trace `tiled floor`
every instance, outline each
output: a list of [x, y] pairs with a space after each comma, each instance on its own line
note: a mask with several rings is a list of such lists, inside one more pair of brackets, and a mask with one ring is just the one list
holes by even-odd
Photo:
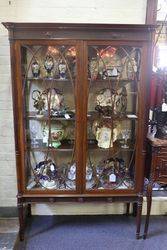
[[18, 219], [12, 218], [8, 219], [2, 218], [0, 218], [0, 250], [12, 250], [14, 246], [17, 237], [18, 231]]

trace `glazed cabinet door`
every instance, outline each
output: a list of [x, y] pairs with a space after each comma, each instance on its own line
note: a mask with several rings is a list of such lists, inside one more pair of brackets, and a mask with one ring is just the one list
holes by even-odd
[[75, 193], [80, 191], [78, 177], [80, 161], [80, 151], [81, 139], [77, 137], [80, 130], [77, 122], [80, 106], [78, 101], [81, 97], [77, 95], [78, 75], [78, 71], [80, 67], [78, 58], [79, 58], [80, 45], [75, 41], [58, 41], [40, 42], [36, 41], [30, 42], [19, 42], [17, 48], [20, 54], [20, 74], [21, 82], [19, 79], [20, 89], [19, 98], [21, 98], [22, 108], [22, 122], [23, 138], [21, 138], [24, 148], [22, 172], [23, 190], [28, 193], [35, 192], [41, 193], [46, 192], [58, 193], [71, 192]]
[[142, 48], [138, 45], [127, 45], [122, 43], [106, 42], [89, 42], [87, 46], [87, 65], [88, 77], [87, 84], [88, 88], [87, 95], [87, 109], [85, 113], [87, 117], [86, 137], [87, 149], [87, 154], [85, 162], [85, 192], [106, 192], [110, 193], [115, 192], [133, 192], [136, 186], [137, 172], [137, 156], [139, 159], [138, 149], [140, 152], [137, 139], [140, 125], [138, 120], [139, 110], [139, 94], [140, 84], [141, 62], [141, 52]]

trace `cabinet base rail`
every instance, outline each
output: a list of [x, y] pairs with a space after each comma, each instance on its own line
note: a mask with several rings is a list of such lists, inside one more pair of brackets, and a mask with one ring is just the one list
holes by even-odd
[[55, 203], [60, 201], [67, 202], [71, 201], [72, 202], [78, 202], [82, 203], [87, 202], [92, 202], [90, 203], [97, 202], [97, 201], [102, 203], [106, 202], [109, 203], [122, 202], [126, 204], [126, 210], [124, 215], [129, 217], [130, 213], [130, 203], [132, 203], [133, 204], [132, 209], [132, 215], [136, 217], [136, 239], [140, 239], [141, 238], [140, 234], [141, 222], [142, 209], [143, 201], [143, 196], [144, 195], [140, 194], [136, 197], [137, 196], [127, 197], [97, 197], [46, 197], [25, 197], [19, 194], [17, 198], [18, 215], [19, 219], [19, 237], [20, 241], [24, 241], [25, 237], [25, 233], [26, 223], [31, 216], [32, 215], [31, 206], [32, 204], [43, 203], [47, 202], [48, 203]]

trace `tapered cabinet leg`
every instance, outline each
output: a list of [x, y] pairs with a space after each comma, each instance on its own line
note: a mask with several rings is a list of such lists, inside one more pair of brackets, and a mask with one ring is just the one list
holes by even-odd
[[136, 231], [136, 239], [139, 239], [140, 237], [140, 231], [141, 223], [142, 209], [143, 199], [143, 195], [141, 194], [139, 194], [137, 205], [137, 211], [136, 226], [137, 226]]
[[127, 203], [126, 206], [126, 216], [129, 216], [130, 204], [131, 203]]
[[19, 222], [19, 235], [20, 241], [23, 241], [24, 239], [24, 208], [23, 203], [20, 198], [19, 200], [18, 198], [18, 205], [17, 203], [18, 208]]
[[149, 183], [147, 187], [147, 194], [146, 192], [147, 200], [147, 211], [145, 223], [144, 232], [143, 239], [146, 239], [147, 236], [149, 223], [150, 215], [152, 200], [152, 183]]
[[135, 203], [137, 202], [133, 203], [133, 210], [132, 214], [135, 218], [137, 215], [137, 203]]
[[30, 217], [31, 217], [32, 214], [31, 209], [31, 204], [28, 204], [27, 207], [27, 216]]

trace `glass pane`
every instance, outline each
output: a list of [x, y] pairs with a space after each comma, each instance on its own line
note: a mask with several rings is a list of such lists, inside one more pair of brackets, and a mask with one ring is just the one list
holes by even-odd
[[125, 46], [114, 47], [112, 46], [97, 45], [97, 46], [88, 46], [88, 57], [89, 61], [88, 70], [89, 92], [87, 118], [88, 118], [87, 127], [87, 139], [88, 147], [86, 173], [86, 189], [134, 189], [135, 162], [135, 149], [136, 145], [135, 138], [137, 127], [138, 99], [138, 88], [140, 65], [140, 48]]
[[24, 104], [24, 112], [25, 128], [26, 132], [25, 137], [26, 152], [25, 167], [26, 179], [25, 181], [27, 190], [36, 189], [63, 190], [75, 190], [76, 188], [75, 138], [75, 99], [74, 95], [76, 71], [76, 51], [74, 46], [59, 45], [55, 46], [32, 46], [29, 45], [21, 47], [22, 63], [23, 92]]

